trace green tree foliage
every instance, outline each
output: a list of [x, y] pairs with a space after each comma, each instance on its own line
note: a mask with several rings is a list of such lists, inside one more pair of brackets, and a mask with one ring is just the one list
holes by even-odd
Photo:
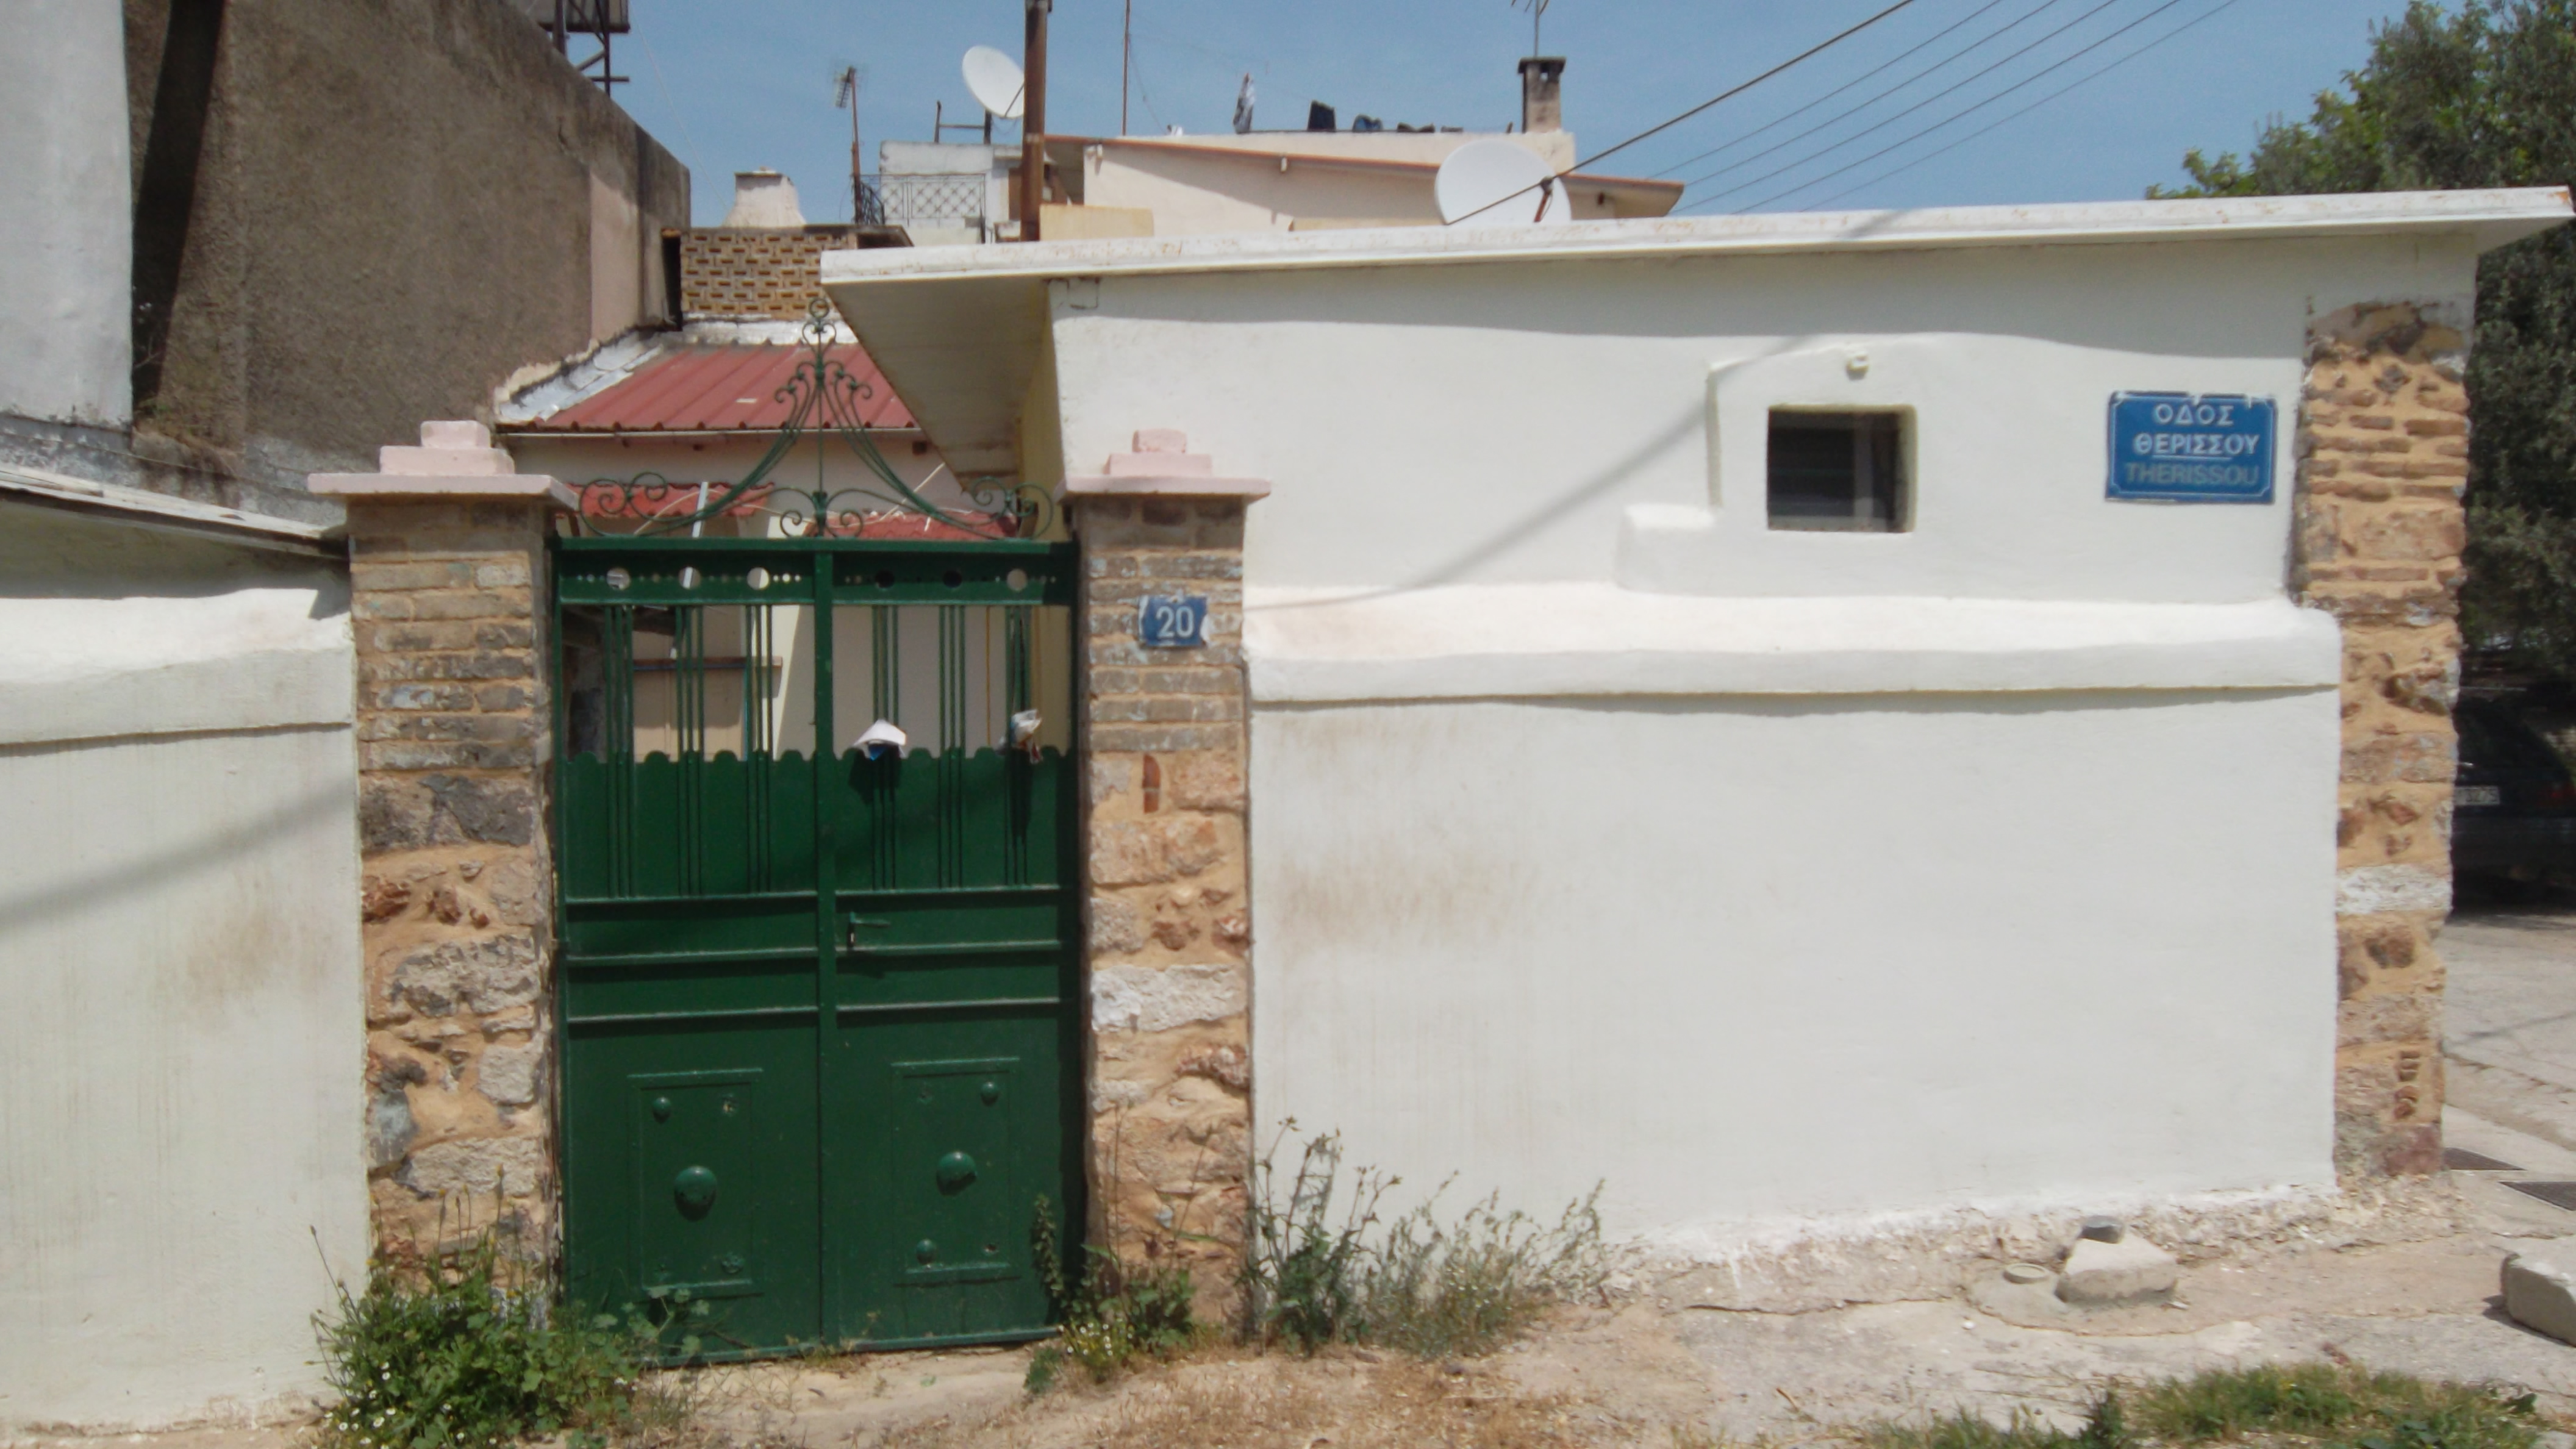
[[[2456, 13], [2416, 0], [2402, 17], [2375, 27], [2368, 62], [2345, 77], [2345, 93], [2321, 93], [2309, 120], [2267, 124], [2248, 155], [2186, 153], [2189, 187], [2149, 189], [2152, 198], [2567, 185], [2576, 181], [2576, 0], [2468, 0]], [[2474, 646], [2509, 649], [2529, 665], [2576, 678], [2576, 227], [2560, 227], [2487, 255], [2479, 269], [2475, 343], [2466, 378], [2472, 408], [2469, 574], [2463, 622]]]

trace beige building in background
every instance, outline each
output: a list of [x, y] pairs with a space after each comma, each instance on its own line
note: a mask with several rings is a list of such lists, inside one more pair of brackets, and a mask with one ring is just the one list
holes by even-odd
[[[1498, 138], [1526, 148], [1566, 179], [1572, 220], [1665, 217], [1681, 197], [1680, 182], [1577, 172], [1578, 139], [1561, 125], [1561, 61], [1524, 61], [1522, 121], [1506, 132], [1443, 127], [1048, 138], [1049, 170], [1060, 198], [1042, 217], [1041, 234], [1049, 240], [1322, 230], [1355, 227], [1441, 224], [1433, 184], [1442, 162], [1466, 144]], [[904, 227], [916, 246], [1016, 240], [1017, 144], [883, 142], [879, 183], [888, 223]]]

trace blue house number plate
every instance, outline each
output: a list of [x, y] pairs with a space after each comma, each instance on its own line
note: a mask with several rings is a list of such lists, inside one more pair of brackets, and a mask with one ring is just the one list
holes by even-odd
[[1138, 634], [1141, 645], [1158, 648], [1193, 648], [1206, 646], [1209, 615], [1208, 599], [1204, 596], [1145, 596], [1139, 603]]
[[2275, 405], [2272, 399], [2241, 396], [2122, 392], [2110, 398], [2108, 497], [2115, 500], [2268, 503], [2273, 500]]

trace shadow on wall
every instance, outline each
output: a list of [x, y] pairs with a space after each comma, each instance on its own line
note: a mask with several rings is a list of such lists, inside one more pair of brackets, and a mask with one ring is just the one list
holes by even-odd
[[[2097, 259], [2069, 255], [2096, 247], [2000, 247], [1894, 257], [1873, 252], [1566, 260], [1278, 273], [1263, 277], [1164, 278], [1119, 288], [1114, 313], [1122, 319], [1224, 324], [1294, 320], [1303, 325], [1446, 329], [1648, 339], [1937, 334], [2027, 337], [2078, 346], [2194, 358], [2277, 358], [2301, 353], [2300, 321], [2275, 305], [2294, 261], [2250, 252], [2223, 269], [2183, 254], [2192, 248], [2129, 248], [2135, 258], [2107, 289]], [[2240, 297], [2244, 305], [2215, 308], [2164, 306], [2167, 297], [2211, 298]], [[1579, 223], [1584, 227], [1654, 226], [1641, 223]]]
[[[116, 899], [180, 877], [238, 862], [274, 842], [290, 838], [327, 819], [353, 819], [357, 806], [353, 779], [346, 785], [320, 789], [269, 812], [187, 840], [176, 841], [149, 855], [120, 859], [110, 867], [46, 885], [38, 891], [0, 896], [0, 942], [16, 932], [112, 904]], [[128, 736], [124, 738], [0, 746], [0, 758], [39, 756], [86, 749], [111, 748], [185, 736]], [[257, 732], [281, 734], [345, 732], [348, 726], [335, 724]], [[206, 734], [237, 735], [242, 731], [224, 730]]]
[[[1646, 435], [1626, 453], [1535, 509], [1527, 510], [1446, 560], [1402, 583], [1326, 599], [1247, 606], [1247, 612], [1283, 611], [1325, 604], [1336, 606], [1452, 584], [1537, 536], [1545, 527], [1616, 491], [1622, 485], [1646, 474], [1678, 445], [1695, 439], [1706, 446], [1707, 409], [1695, 404], [1679, 412], [1668, 425]], [[1727, 365], [1727, 372], [1773, 357], [1809, 349], [1821, 341], [1811, 334], [1782, 338], [1762, 352]]]

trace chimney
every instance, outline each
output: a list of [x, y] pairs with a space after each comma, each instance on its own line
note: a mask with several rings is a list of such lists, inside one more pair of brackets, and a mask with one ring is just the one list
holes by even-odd
[[767, 229], [797, 229], [806, 225], [792, 180], [773, 170], [762, 168], [736, 173], [734, 201], [721, 225], [726, 228]]
[[1561, 57], [1529, 57], [1518, 62], [1522, 82], [1522, 132], [1531, 134], [1563, 130], [1559, 83], [1567, 61]]

